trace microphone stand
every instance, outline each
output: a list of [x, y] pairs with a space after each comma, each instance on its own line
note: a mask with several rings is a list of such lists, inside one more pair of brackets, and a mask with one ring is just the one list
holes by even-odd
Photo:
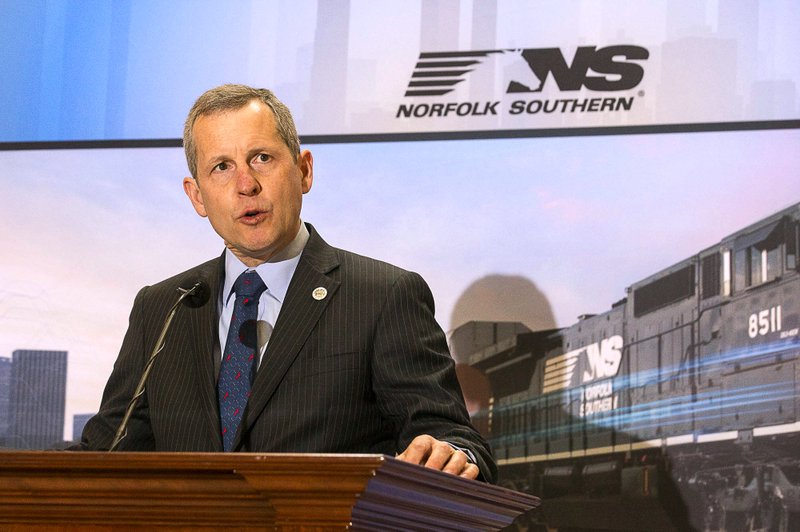
[[179, 287], [178, 290], [181, 294], [170, 310], [162, 328], [157, 341], [150, 355], [140, 379], [113, 440], [107, 452], [112, 452], [116, 450], [120, 443], [127, 434], [127, 426], [133, 411], [144, 393], [145, 388], [145, 384], [157, 356], [163, 349], [167, 332], [180, 304], [188, 297], [200, 295], [204, 289], [204, 283], [201, 281], [195, 284], [191, 288], [187, 289]]

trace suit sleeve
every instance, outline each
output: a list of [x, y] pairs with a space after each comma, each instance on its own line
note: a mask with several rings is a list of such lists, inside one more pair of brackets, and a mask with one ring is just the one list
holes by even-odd
[[496, 476], [496, 466], [488, 444], [471, 424], [456, 375], [454, 362], [449, 353], [444, 333], [435, 320], [433, 298], [429, 288], [419, 274], [406, 272], [397, 278], [382, 309], [375, 333], [373, 370], [373, 387], [382, 413], [396, 424], [398, 435], [397, 449], [405, 449], [415, 436], [426, 434], [471, 451], [480, 469], [482, 480], [493, 482]]
[[[105, 388], [99, 412], [86, 423], [79, 445], [72, 450], [107, 450], [112, 442], [144, 369], [144, 364], [148, 355], [145, 351], [143, 323], [143, 304], [147, 288], [143, 288], [137, 295], [130, 315], [129, 324], [120, 352]], [[126, 435], [117, 448], [121, 451], [147, 451], [154, 450], [154, 440], [149, 420], [146, 390], [129, 421]]]

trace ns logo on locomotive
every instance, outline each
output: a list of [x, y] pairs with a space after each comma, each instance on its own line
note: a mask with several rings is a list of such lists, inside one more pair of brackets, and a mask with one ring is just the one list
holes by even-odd
[[485, 408], [473, 415], [476, 425], [486, 432], [498, 460], [501, 483], [543, 497], [542, 518], [548, 527], [628, 530], [781, 531], [800, 530], [800, 204], [796, 204], [727, 236], [713, 246], [629, 286], [624, 297], [603, 314], [584, 316], [575, 324], [558, 330], [530, 331], [519, 323], [490, 345], [464, 342], [462, 338], [491, 338], [473, 329], [501, 330], [499, 323], [471, 322], [454, 331], [452, 339], [474, 347], [465, 360], [485, 376], [492, 394]]

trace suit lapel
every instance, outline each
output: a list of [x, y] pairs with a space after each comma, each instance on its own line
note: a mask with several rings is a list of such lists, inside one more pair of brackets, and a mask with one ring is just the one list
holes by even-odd
[[[334, 249], [322, 240], [312, 227], [308, 225], [310, 237], [290, 284], [276, 324], [263, 358], [261, 367], [256, 376], [252, 392], [251, 402], [246, 412], [243, 429], [239, 431], [237, 445], [253, 425], [264, 409], [298, 355], [307, 338], [334, 296], [340, 283], [327, 275], [339, 265]], [[323, 287], [326, 292], [324, 297], [314, 296], [315, 290]]]
[[207, 428], [214, 451], [223, 451], [219, 429], [219, 414], [216, 390], [216, 371], [215, 358], [218, 354], [217, 344], [218, 340], [218, 323], [217, 306], [221, 285], [221, 281], [224, 277], [224, 253], [220, 259], [210, 262], [208, 268], [201, 269], [197, 274], [209, 284], [211, 299], [199, 309], [180, 309], [187, 314], [189, 337], [192, 343], [187, 350], [187, 365], [192, 369], [197, 387], [198, 400], [206, 414]]

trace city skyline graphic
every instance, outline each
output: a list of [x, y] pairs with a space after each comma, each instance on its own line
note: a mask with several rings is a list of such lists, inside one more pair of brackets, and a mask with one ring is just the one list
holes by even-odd
[[[293, 2], [277, 0], [271, 6], [255, 4], [244, 12], [219, 13], [212, 3], [192, 5], [198, 18], [232, 22], [246, 13], [253, 23], [234, 36], [198, 35], [194, 26], [170, 23], [181, 3], [143, 5], [133, 2], [118, 2], [90, 13], [56, 11], [46, 20], [32, 6], [15, 33], [3, 36], [9, 66], [19, 65], [19, 75], [0, 89], [0, 101], [13, 102], [0, 129], [0, 141], [68, 140], [177, 139], [185, 113], [196, 96], [206, 88], [233, 80], [271, 88], [292, 108], [302, 136], [340, 136], [465, 131], [551, 129], [565, 127], [609, 127], [625, 125], [734, 123], [745, 121], [798, 119], [800, 64], [793, 59], [800, 37], [794, 29], [800, 18], [800, 5], [789, 0], [725, 2], [709, 0], [687, 4], [577, 1], [545, 12], [533, 10], [527, 1], [462, 2], [450, 0], [403, 3], [403, 9], [392, 10], [363, 0], [345, 0]], [[528, 49], [558, 49], [569, 67], [578, 47], [603, 47], [629, 44], [647, 49], [649, 57], [641, 63], [645, 77], [632, 95], [636, 104], [627, 113], [547, 113], [413, 120], [397, 118], [398, 105], [410, 102], [404, 95], [420, 53]], [[463, 102], [502, 100], [510, 81], [526, 72], [518, 60], [509, 64], [499, 61], [471, 73], [444, 101]], [[194, 45], [196, 54], [217, 68], [197, 69], [181, 54], [162, 53], [143, 43], [162, 42], [166, 51]], [[559, 90], [551, 80], [545, 80], [541, 98], [554, 100], [573, 97], [572, 92]], [[154, 78], [173, 79], [174, 90], [165, 92], [149, 81]], [[26, 35], [43, 33], [44, 41], [26, 45]], [[120, 29], [111, 35], [99, 29], [113, 24]], [[278, 16], [263, 17], [269, 8]]]
[[21, 449], [40, 449], [57, 448], [62, 446], [64, 433], [67, 367], [67, 351], [33, 350], [18, 349], [13, 352], [11, 358], [0, 358], [0, 446]]

